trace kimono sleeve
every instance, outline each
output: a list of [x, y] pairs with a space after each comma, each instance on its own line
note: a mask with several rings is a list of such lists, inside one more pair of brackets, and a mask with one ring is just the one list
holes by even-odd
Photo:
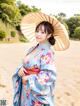
[[[13, 105], [16, 106], [20, 106], [21, 99], [21, 95], [22, 85], [22, 77], [18, 75], [19, 70], [23, 67], [24, 67], [24, 65], [23, 60], [18, 66], [13, 74], [12, 78], [13, 86], [13, 93], [14, 91], [13, 98]], [[27, 53], [28, 54], [32, 49], [33, 48], [30, 48]]]
[[56, 69], [54, 63], [53, 54], [50, 52], [44, 52], [44, 55], [43, 53], [40, 59], [40, 65], [41, 63], [40, 69], [41, 71], [37, 74], [39, 75], [30, 75], [29, 74], [28, 79], [30, 86], [30, 88], [37, 93], [42, 94], [40, 95], [45, 95], [49, 93], [50, 91], [50, 87], [53, 89], [55, 85], [56, 77]]
[[21, 78], [18, 74], [18, 72], [23, 65], [22, 63], [20, 64], [19, 64], [14, 73], [12, 77], [13, 87], [13, 93], [14, 91], [13, 96], [13, 106], [20, 106], [21, 92], [22, 82], [21, 84], [22, 80]]
[[38, 75], [38, 79], [39, 83], [43, 84], [44, 85], [50, 85], [56, 81], [56, 69], [54, 61], [54, 53], [53, 55], [52, 51], [46, 51], [41, 55], [40, 62], [40, 66], [41, 64], [40, 69], [41, 70], [40, 73]]

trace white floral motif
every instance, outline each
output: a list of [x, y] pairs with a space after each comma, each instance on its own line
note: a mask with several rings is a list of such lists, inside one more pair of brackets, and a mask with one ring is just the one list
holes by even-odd
[[46, 84], [46, 81], [47, 83], [50, 78], [48, 74], [46, 72], [45, 74], [43, 70], [41, 73], [40, 71], [40, 74], [38, 76], [38, 82], [42, 85]]
[[51, 53], [49, 51], [46, 55], [42, 55], [41, 57], [41, 61], [44, 63], [49, 64], [51, 59]]

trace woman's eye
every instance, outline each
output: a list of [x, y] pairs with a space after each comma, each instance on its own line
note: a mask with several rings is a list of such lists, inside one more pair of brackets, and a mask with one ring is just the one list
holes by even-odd
[[44, 32], [40, 32], [43, 34], [44, 34]]

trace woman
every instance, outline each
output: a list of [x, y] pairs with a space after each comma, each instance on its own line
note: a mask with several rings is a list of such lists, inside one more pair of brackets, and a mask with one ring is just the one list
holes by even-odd
[[[54, 90], [56, 79], [56, 70], [54, 62], [54, 54], [50, 47], [55, 44], [55, 40], [53, 36], [54, 29], [51, 23], [50, 23], [46, 21], [42, 21], [42, 22], [38, 24], [35, 30], [35, 35], [36, 39], [38, 42], [37, 46], [30, 48], [30, 49], [25, 57], [21, 66], [16, 69], [16, 73], [13, 75], [13, 79], [14, 91], [15, 92], [13, 101], [13, 105], [16, 106], [54, 106], [54, 94], [52, 93]], [[32, 73], [27, 70], [32, 69], [33, 73]], [[37, 71], [35, 70], [36, 68], [37, 70]]]

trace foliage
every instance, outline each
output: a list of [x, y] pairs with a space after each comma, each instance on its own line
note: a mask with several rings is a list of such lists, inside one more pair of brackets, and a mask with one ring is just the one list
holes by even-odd
[[61, 12], [62, 13], [58, 13], [58, 16], [61, 17], [66, 17], [66, 14]]
[[8, 23], [14, 26], [16, 26], [20, 23], [21, 15], [18, 8], [17, 9], [16, 5], [12, 5], [5, 3], [1, 3], [0, 6], [0, 18], [1, 18], [3, 22]]
[[[21, 0], [0, 0], [0, 30], [2, 30], [2, 31], [7, 33], [2, 35], [4, 36], [8, 35], [11, 36], [9, 35], [14, 36], [15, 36], [16, 31], [13, 29], [17, 28], [15, 29], [18, 30], [20, 33], [20, 23], [23, 16], [31, 12], [34, 12], [42, 10], [40, 9], [39, 9], [34, 6], [29, 7], [28, 5], [21, 3]], [[66, 18], [66, 14], [62, 12], [61, 13], [57, 13], [59, 14], [55, 16], [62, 24], [64, 24], [69, 33], [70, 37], [74, 38], [78, 38], [80, 39], [79, 35], [80, 31], [79, 33], [80, 27], [79, 29], [80, 25], [80, 14], [74, 14], [74, 16], [69, 18], [69, 19]], [[26, 42], [26, 39], [23, 37], [22, 36], [24, 35], [20, 36], [20, 41]]]
[[66, 21], [66, 22], [69, 28], [70, 33], [70, 37], [74, 37], [74, 32], [75, 28], [80, 26], [80, 16], [74, 16], [70, 18]]
[[19, 3], [18, 6], [19, 9], [22, 16], [23, 16], [31, 12], [41, 11], [39, 10], [41, 9], [39, 9], [34, 6], [31, 7], [31, 9], [28, 5], [22, 4]]
[[16, 30], [11, 24], [7, 23], [6, 24], [2, 22], [4, 21], [0, 20], [0, 30], [2, 30], [6, 32], [6, 37], [9, 37], [11, 35], [11, 31], [15, 31], [16, 33]]
[[16, 32], [15, 31], [11, 31], [11, 37], [15, 37], [16, 36]]
[[22, 34], [19, 38], [20, 41], [23, 42], [27, 42], [27, 40]]
[[40, 9], [39, 9], [34, 6], [32, 6], [31, 11], [34, 12], [42, 10]]
[[0, 40], [1, 40], [6, 37], [6, 32], [2, 30], [0, 30]]
[[20, 4], [19, 7], [20, 12], [22, 16], [23, 16], [29, 13], [30, 11], [31, 13], [31, 9], [29, 8], [30, 7], [24, 4]]
[[[34, 11], [32, 12], [38, 11], [41, 9], [37, 9], [35, 6], [29, 7], [28, 5], [22, 4], [20, 0], [18, 0], [16, 3], [16, 0], [0, 0], [0, 29], [4, 31], [5, 33], [6, 31], [6, 35], [8, 35], [8, 37], [7, 38], [4, 38], [6, 39], [11, 36], [14, 37], [15, 37], [16, 33], [15, 29], [16, 27], [16, 30], [20, 31], [20, 24], [22, 17], [30, 12]], [[22, 41], [26, 42], [26, 41], [25, 37], [20, 36], [20, 41]], [[3, 33], [1, 33], [1, 37], [2, 35], [3, 34], [3, 36], [6, 37]]]
[[0, 17], [5, 24], [8, 23], [10, 23], [11, 22], [8, 15], [2, 12], [0, 15]]
[[74, 31], [74, 38], [80, 39], [80, 27], [76, 27]]
[[14, 5], [16, 1], [17, 0], [0, 0], [0, 3], [6, 3], [12, 5]]

